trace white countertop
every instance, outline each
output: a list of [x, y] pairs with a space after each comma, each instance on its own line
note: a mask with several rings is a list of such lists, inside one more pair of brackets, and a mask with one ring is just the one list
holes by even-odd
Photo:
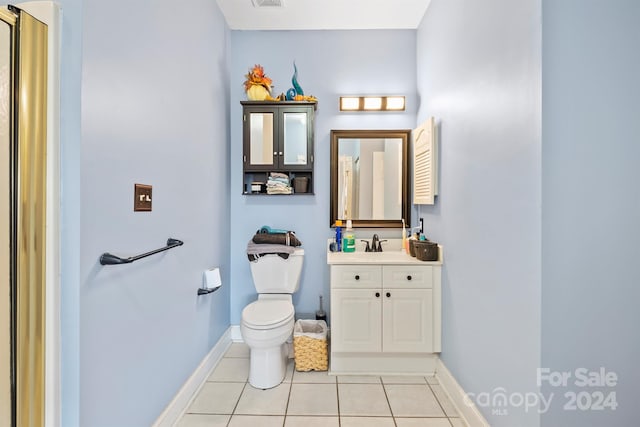
[[438, 245], [438, 261], [422, 261], [412, 257], [403, 250], [399, 249], [401, 246], [402, 239], [387, 239], [390, 241], [383, 244], [383, 252], [364, 252], [360, 246], [356, 244], [356, 251], [351, 253], [339, 252], [330, 252], [329, 245], [334, 239], [329, 239], [327, 243], [327, 264], [331, 265], [352, 264], [401, 265], [413, 264], [420, 265], [442, 265], [443, 259], [443, 249], [441, 245]]

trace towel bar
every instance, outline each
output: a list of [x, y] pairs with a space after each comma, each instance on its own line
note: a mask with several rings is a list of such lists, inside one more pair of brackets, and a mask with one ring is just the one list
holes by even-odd
[[183, 245], [183, 241], [177, 239], [169, 238], [165, 247], [161, 248], [139, 255], [127, 258], [122, 258], [112, 254], [108, 253], [103, 253], [100, 257], [100, 265], [114, 265], [131, 263], [135, 261], [155, 254], [161, 252], [171, 249], [175, 247]]

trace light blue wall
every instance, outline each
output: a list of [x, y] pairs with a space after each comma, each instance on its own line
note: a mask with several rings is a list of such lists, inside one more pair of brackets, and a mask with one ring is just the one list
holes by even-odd
[[[640, 203], [639, 193], [640, 125], [640, 57], [637, 50], [640, 37], [640, 3], [633, 0], [599, 1], [543, 0], [543, 138], [542, 155], [543, 213], [542, 218], [543, 268], [542, 366], [554, 371], [567, 371], [573, 374], [566, 387], [551, 387], [545, 381], [544, 394], [554, 393], [557, 399], [551, 410], [541, 418], [544, 427], [630, 426], [638, 424], [637, 397], [640, 393], [640, 334], [638, 330], [640, 323], [640, 270], [638, 262]], [[616, 410], [563, 410], [566, 392], [616, 394], [618, 406]], [[602, 367], [618, 376], [616, 387], [575, 387], [575, 370], [579, 368], [597, 371]]]
[[[540, 366], [540, 217], [541, 213], [540, 56], [541, 42], [540, 1], [491, 0], [482, 2], [463, 0], [433, 0], [417, 32], [417, 80], [420, 103], [418, 123], [433, 115], [439, 123], [440, 161], [440, 194], [434, 207], [421, 207], [427, 234], [445, 246], [445, 261], [443, 271], [443, 361], [467, 393], [491, 393], [500, 386], [508, 395], [536, 391], [536, 368]], [[534, 408], [527, 412], [520, 407], [496, 408], [481, 406], [481, 411], [493, 427], [538, 426], [539, 416]], [[495, 414], [492, 409], [507, 409], [507, 414]]]
[[[232, 280], [231, 311], [231, 324], [239, 324], [243, 307], [256, 298], [245, 250], [247, 243], [259, 227], [264, 224], [294, 230], [303, 243], [305, 257], [300, 290], [293, 298], [297, 313], [314, 313], [318, 306], [318, 295], [323, 294], [327, 303], [329, 299], [329, 276], [326, 261], [326, 239], [333, 234], [329, 226], [329, 180], [330, 144], [329, 135], [331, 129], [403, 129], [414, 127], [416, 106], [415, 30], [398, 31], [232, 31], [231, 40], [230, 116], [231, 146], [229, 161], [231, 170], [231, 198], [232, 238], [230, 247]], [[294, 59], [298, 68], [298, 79], [306, 94], [313, 94], [319, 99], [315, 127], [315, 164], [314, 183], [315, 195], [301, 196], [242, 196], [242, 109], [239, 101], [246, 99], [242, 84], [249, 68], [256, 64], [263, 64], [266, 74], [274, 80], [274, 94], [286, 92], [291, 85]], [[404, 113], [371, 114], [348, 114], [338, 112], [338, 97], [344, 94], [373, 94], [403, 94], [407, 96], [408, 108]], [[364, 230], [361, 235], [370, 238], [373, 231]], [[397, 228], [392, 235], [400, 237]]]
[[61, 201], [60, 211], [61, 217], [61, 293], [60, 298], [61, 354], [61, 426], [80, 426], [80, 266], [81, 204], [80, 200], [81, 164], [81, 124], [80, 101], [81, 86], [82, 0], [63, 0], [59, 2], [62, 9], [61, 54], [61, 104], [60, 147], [61, 163], [60, 167]]
[[[228, 246], [230, 223], [229, 211], [228, 62], [228, 30], [216, 3], [206, 0], [191, 0], [178, 4], [166, 0], [138, 2], [85, 0], [83, 4], [82, 87], [80, 315], [80, 426], [149, 426], [167, 405], [229, 325], [230, 276]], [[184, 246], [123, 266], [99, 266], [98, 257], [105, 251], [128, 256], [164, 246], [168, 236], [184, 240]], [[153, 212], [133, 213], [133, 183], [153, 184]], [[196, 296], [205, 269], [220, 265], [224, 287], [210, 296]]]

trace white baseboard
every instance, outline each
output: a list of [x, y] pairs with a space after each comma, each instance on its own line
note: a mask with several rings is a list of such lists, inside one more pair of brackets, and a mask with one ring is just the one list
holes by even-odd
[[223, 357], [225, 353], [232, 343], [232, 327], [229, 327], [181, 388], [174, 398], [165, 409], [155, 422], [152, 427], [171, 427], [178, 421], [190, 404], [193, 397], [197, 394], [209, 375]]
[[231, 339], [234, 342], [244, 342], [243, 338], [242, 337], [240, 329], [240, 325], [231, 325], [229, 329], [230, 329], [230, 333]]
[[436, 366], [436, 378], [443, 389], [449, 396], [452, 402], [460, 415], [469, 427], [490, 427], [490, 425], [480, 412], [475, 404], [467, 396], [465, 392], [446, 367], [441, 359], [438, 359]]

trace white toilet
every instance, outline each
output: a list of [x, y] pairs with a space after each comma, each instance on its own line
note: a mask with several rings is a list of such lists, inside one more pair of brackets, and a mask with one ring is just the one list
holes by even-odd
[[292, 335], [294, 326], [294, 308], [292, 302], [292, 294], [299, 289], [300, 276], [304, 257], [304, 250], [297, 248], [286, 260], [277, 255], [271, 254], [262, 256], [255, 261], [250, 262], [250, 266], [254, 284], [258, 294], [258, 299], [245, 307], [242, 312], [241, 329], [242, 337], [250, 349], [250, 363], [249, 382], [253, 387], [263, 389], [275, 387], [283, 381], [285, 374], [288, 355], [287, 339]]

